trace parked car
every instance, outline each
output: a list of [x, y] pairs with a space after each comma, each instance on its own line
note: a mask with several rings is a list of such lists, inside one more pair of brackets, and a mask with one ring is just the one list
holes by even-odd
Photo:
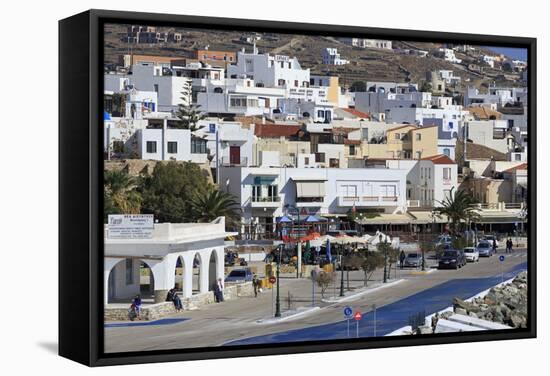
[[470, 262], [479, 262], [479, 253], [476, 249], [475, 247], [465, 247], [463, 250], [465, 256], [467, 261]]
[[458, 269], [462, 267], [467, 263], [465, 255], [461, 250], [446, 250], [443, 254], [439, 262], [438, 268], [441, 269], [447, 268], [451, 268]]
[[422, 264], [422, 254], [413, 252], [414, 253], [410, 253], [406, 254], [406, 256], [404, 260], [404, 267], [420, 267]]
[[497, 237], [493, 235], [485, 235], [482, 239], [490, 243], [492, 247], [494, 240], [496, 243], [497, 248], [499, 247], [499, 243]]
[[493, 255], [493, 251], [492, 244], [487, 241], [481, 241], [477, 244], [476, 249], [480, 257], [489, 257]]
[[225, 279], [225, 282], [236, 283], [252, 281], [253, 277], [253, 275], [252, 271], [248, 268], [243, 268], [245, 269], [235, 269], [231, 271]]

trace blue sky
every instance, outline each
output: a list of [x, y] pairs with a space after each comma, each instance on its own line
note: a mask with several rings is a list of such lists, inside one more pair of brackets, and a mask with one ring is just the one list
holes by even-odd
[[523, 60], [526, 61], [527, 59], [527, 49], [521, 48], [494, 47], [488, 46], [487, 47], [487, 48], [497, 53], [502, 54], [509, 57], [513, 59]]

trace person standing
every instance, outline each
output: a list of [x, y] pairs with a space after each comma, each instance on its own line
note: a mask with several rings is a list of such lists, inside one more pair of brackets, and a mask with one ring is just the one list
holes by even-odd
[[221, 278], [218, 278], [215, 288], [215, 299], [217, 303], [223, 302], [224, 301], [223, 294], [223, 282]]
[[400, 262], [400, 269], [403, 269], [404, 267], [404, 261], [406, 257], [406, 256], [403, 250], [401, 250], [399, 258]]
[[252, 280], [252, 283], [254, 291], [254, 295], [257, 299], [259, 284], [259, 280], [257, 275], [255, 273]]
[[497, 238], [493, 239], [492, 247], [493, 249], [493, 253], [496, 254], [497, 252], [497, 248], [496, 239]]

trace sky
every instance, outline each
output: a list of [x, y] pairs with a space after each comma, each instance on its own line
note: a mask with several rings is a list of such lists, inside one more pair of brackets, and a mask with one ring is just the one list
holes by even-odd
[[515, 60], [521, 60], [526, 61], [527, 59], [527, 49], [521, 48], [494, 47], [488, 46], [489, 49], [497, 53], [502, 54], [511, 58]]

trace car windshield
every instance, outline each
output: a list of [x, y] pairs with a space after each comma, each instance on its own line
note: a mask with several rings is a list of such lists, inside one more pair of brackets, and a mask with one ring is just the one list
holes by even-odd
[[243, 270], [234, 270], [230, 272], [229, 277], [245, 277], [245, 271]]
[[478, 246], [478, 248], [489, 248], [489, 243], [479, 243]]
[[485, 238], [488, 240], [492, 240], [495, 238], [492, 236], [486, 236]]
[[455, 251], [447, 251], [445, 252], [444, 252], [443, 256], [446, 257], [457, 257], [457, 252]]
[[411, 253], [406, 256], [409, 258], [418, 258], [419, 256], [419, 255], [415, 253]]
[[473, 253], [474, 251], [474, 249], [468, 248], [466, 249], [464, 249], [464, 253]]

